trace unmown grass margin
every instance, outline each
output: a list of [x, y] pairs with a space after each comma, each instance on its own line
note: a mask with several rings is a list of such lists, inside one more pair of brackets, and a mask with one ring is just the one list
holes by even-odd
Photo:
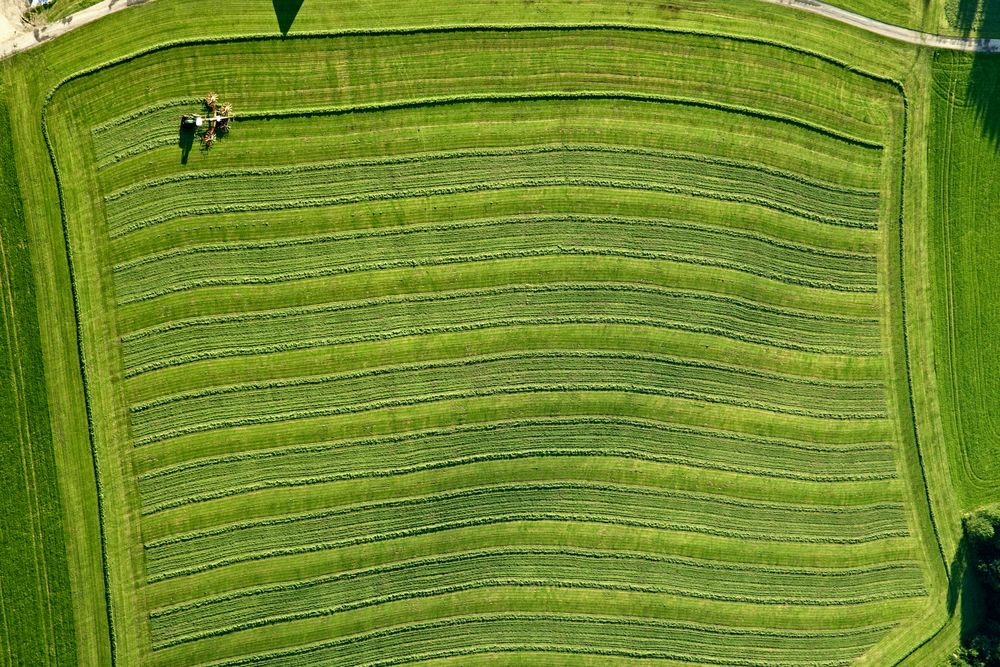
[[34, 280], [23, 213], [4, 87], [0, 84], [0, 312], [0, 337], [1, 406], [0, 437], [5, 449], [0, 461], [0, 479], [9, 496], [0, 520], [0, 555], [0, 615], [4, 621], [0, 641], [9, 664], [71, 664], [77, 659], [62, 509], [50, 426], [41, 351], [38, 341]]

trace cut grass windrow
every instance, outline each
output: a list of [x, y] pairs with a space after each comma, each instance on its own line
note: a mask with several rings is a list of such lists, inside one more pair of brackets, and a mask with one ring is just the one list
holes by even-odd
[[114, 266], [117, 299], [122, 305], [205, 286], [264, 284], [404, 266], [448, 263], [448, 258], [479, 258], [492, 246], [507, 253], [518, 250], [536, 252], [547, 247], [565, 252], [580, 249], [641, 253], [641, 257], [727, 268], [781, 282], [846, 292], [874, 292], [876, 288], [875, 255], [808, 246], [749, 231], [669, 220], [575, 215], [530, 215], [516, 217], [366, 230], [310, 237], [189, 246], [136, 258]]
[[[521, 324], [621, 323], [709, 333], [736, 340], [819, 353], [867, 356], [879, 354], [880, 335], [876, 319], [824, 314], [779, 307], [730, 296], [637, 284], [596, 282], [521, 285], [397, 295], [357, 301], [176, 320], [122, 335], [125, 377], [134, 377], [155, 370], [201, 360], [262, 354], [368, 340], [381, 340], [446, 331], [468, 331]], [[501, 320], [489, 316], [494, 313], [507, 313]]]
[[266, 423], [312, 416], [359, 412], [377, 405], [399, 405], [432, 401], [443, 397], [543, 391], [627, 391], [677, 397], [832, 420], [885, 420], [885, 386], [880, 382], [833, 381], [785, 375], [691, 359], [678, 359], [660, 355], [579, 350], [575, 351], [531, 351], [402, 364], [335, 374], [202, 389], [154, 399], [130, 406], [135, 445], [144, 445], [190, 433], [254, 423]]
[[[471, 102], [430, 107], [386, 109], [373, 113], [250, 119], [241, 113], [238, 123], [240, 142], [228, 144], [225, 156], [203, 153], [204, 165], [276, 166], [413, 153], [415, 148], [440, 152], [477, 146], [481, 148], [549, 144], [557, 133], [563, 143], [644, 147], [738, 159], [751, 154], [756, 162], [828, 182], [874, 190], [879, 178], [880, 149], [864, 148], [773, 120], [753, 119], [729, 111], [637, 100], [576, 98]], [[111, 192], [136, 182], [169, 175], [177, 170], [160, 158], [176, 149], [177, 115], [161, 111], [130, 120], [116, 137], [120, 160], [99, 168], [103, 192]], [[150, 145], [146, 137], [154, 137], [161, 145]], [[295, 153], [287, 151], [288, 142], [295, 142]], [[273, 131], [280, 124], [281, 134]]]
[[[518, 521], [578, 521], [637, 526], [741, 539], [826, 544], [858, 544], [909, 535], [902, 504], [886, 502], [855, 506], [790, 505], [696, 493], [622, 485], [556, 481], [476, 487], [435, 494], [338, 507], [305, 514], [259, 519], [170, 536], [146, 543], [147, 578], [151, 582], [188, 575], [238, 563], [298, 553], [307, 553], [464, 527]], [[775, 533], [773, 525], [782, 525], [782, 533]]]
[[[153, 610], [150, 614], [155, 649], [259, 627], [316, 617], [392, 602], [499, 586], [554, 587], [635, 591], [710, 600], [769, 605], [824, 606], [847, 606], [924, 595], [919, 563], [888, 563], [876, 566], [831, 570], [758, 567], [644, 553], [546, 548], [502, 548], [450, 554], [378, 566], [311, 579], [243, 589]], [[835, 591], [835, 597], [816, 597], [817, 589]], [[375, 596], [359, 599], [359, 590]]]
[[573, 418], [540, 418], [457, 426], [449, 428], [272, 449], [190, 461], [154, 470], [139, 476], [143, 513], [152, 513], [173, 507], [276, 487], [315, 484], [339, 480], [383, 477], [481, 462], [552, 456], [611, 457], [680, 465], [768, 477], [814, 481], [869, 481], [895, 478], [896, 472], [890, 443], [871, 443], [832, 447], [623, 417], [584, 416]]
[[94, 126], [91, 131], [94, 142], [94, 149], [98, 167], [103, 168], [121, 160], [142, 153], [159, 146], [176, 144], [178, 131], [178, 108], [198, 105], [203, 101], [195, 97], [163, 101], [122, 115]]
[[[720, 626], [634, 617], [604, 617], [587, 615], [506, 613], [450, 617], [432, 621], [393, 626], [337, 639], [208, 664], [217, 667], [256, 664], [307, 665], [322, 661], [382, 667], [421, 661], [432, 655], [459, 655], [508, 650], [536, 650], [653, 659], [671, 659], [690, 662], [751, 667], [780, 667], [793, 664], [830, 667], [849, 664], [860, 648], [870, 646], [894, 626], [885, 624], [847, 630], [774, 630], [769, 628]], [[363, 656], [380, 656], [373, 663]]]
[[[761, 166], [634, 149], [560, 145], [501, 150], [473, 151], [268, 169], [197, 172], [144, 183], [105, 196], [109, 234], [114, 238], [185, 215], [232, 211], [304, 208], [346, 202], [426, 195], [431, 192], [475, 191], [559, 185], [583, 185], [681, 193], [723, 201], [747, 202], [828, 224], [862, 228], [877, 228], [879, 192], [849, 189], [770, 171]], [[192, 204], [192, 180], [196, 180], [197, 201], [212, 200], [211, 206]]]

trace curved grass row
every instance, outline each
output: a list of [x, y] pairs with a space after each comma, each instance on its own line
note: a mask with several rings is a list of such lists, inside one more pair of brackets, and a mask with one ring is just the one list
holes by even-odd
[[[279, 243], [299, 238], [370, 232], [393, 227], [420, 229], [496, 219], [554, 216], [579, 216], [586, 219], [625, 219], [654, 220], [714, 230], [754, 234], [796, 246], [870, 255], [879, 253], [878, 231], [835, 227], [748, 204], [728, 203], [723, 211], [715, 201], [667, 193], [624, 193], [601, 188], [575, 188], [562, 186], [483, 193], [465, 193], [390, 201], [347, 204], [300, 211], [294, 209], [270, 212], [264, 217], [252, 212], [185, 217], [143, 230], [110, 243], [112, 263], [126, 265], [145, 256], [168, 255], [187, 247], [275, 242]], [[206, 154], [219, 161], [221, 150]]]
[[485, 454], [439, 460], [395, 468], [384, 468], [325, 474], [313, 473], [259, 480], [256, 476], [245, 475], [238, 483], [218, 484], [211, 489], [186, 495], [170, 494], [168, 500], [142, 506], [142, 513], [146, 516], [195, 504], [276, 489], [300, 487], [366, 479], [380, 479], [472, 465], [486, 462], [495, 463], [522, 461], [532, 462], [544, 459], [550, 461], [554, 458], [577, 458], [591, 462], [606, 459], [620, 459], [720, 471], [748, 475], [813, 482], [867, 482], [891, 480], [895, 478], [894, 472], [869, 472], [858, 474], [843, 473], [826, 475], [822, 474], [778, 471], [762, 468], [742, 467], [715, 462], [705, 463], [682, 456], [660, 455], [649, 455], [634, 449], [617, 448], [604, 446], [590, 449], [556, 448], [490, 452]]
[[[900, 503], [879, 503], [851, 507], [777, 504], [697, 493], [607, 484], [568, 482], [544, 482], [468, 488], [442, 493], [339, 507], [304, 514], [260, 519], [178, 534], [145, 543], [147, 574], [149, 582], [188, 575], [238, 563], [283, 555], [307, 553], [469, 526], [521, 521], [575, 521], [637, 526], [742, 539], [843, 545], [858, 544], [909, 535], [904, 510]], [[783, 526], [780, 535], [773, 530], [773, 525]]]
[[482, 257], [489, 248], [503, 248], [505, 253], [550, 249], [629, 252], [672, 261], [729, 268], [777, 281], [819, 288], [852, 292], [874, 292], [876, 288], [875, 255], [810, 247], [754, 233], [666, 220], [579, 216], [536, 215], [490, 220], [476, 220], [426, 226], [407, 226], [302, 238], [189, 246], [131, 260], [114, 266], [117, 301], [126, 304], [184, 290], [213, 285], [255, 285], [386, 268], [434, 263], [445, 264], [462, 257]]
[[261, 450], [189, 461], [153, 470], [138, 476], [143, 512], [153, 512], [179, 505], [280, 486], [304, 485], [351, 479], [374, 478], [481, 462], [550, 456], [608, 456], [718, 470], [758, 476], [815, 481], [868, 481], [894, 478], [896, 473], [891, 444], [878, 442], [844, 446], [825, 446], [625, 417], [580, 416], [469, 424], [445, 428]]
[[325, 376], [286, 379], [264, 383], [208, 388], [130, 405], [132, 431], [138, 446], [184, 434], [254, 423], [265, 423], [318, 415], [358, 412], [376, 405], [422, 403], [448, 396], [477, 395], [550, 390], [621, 390], [693, 399], [833, 420], [874, 420], [886, 418], [884, 385], [879, 382], [845, 382], [786, 376], [744, 368], [647, 354], [588, 351], [531, 351], [365, 369]]
[[[738, 628], [640, 618], [605, 617], [553, 614], [490, 614], [452, 617], [428, 622], [398, 625], [325, 642], [258, 654], [235, 660], [206, 663], [220, 666], [256, 664], [307, 665], [320, 661], [343, 662], [374, 667], [416, 662], [432, 655], [466, 655], [497, 650], [521, 650], [564, 651], [623, 657], [669, 659], [712, 664], [769, 667], [794, 663], [819, 667], [850, 664], [858, 651], [873, 644], [893, 626], [884, 624], [842, 631], [798, 631], [748, 627]], [[372, 662], [361, 656], [380, 656]]]
[[781, 309], [872, 319], [878, 316], [879, 300], [876, 294], [837, 292], [772, 281], [745, 273], [716, 267], [600, 253], [563, 253], [556, 251], [532, 257], [496, 258], [473, 262], [399, 268], [255, 286], [252, 290], [237, 286], [206, 287], [182, 293], [169, 294], [154, 301], [129, 304], [118, 308], [119, 331], [123, 333], [154, 327], [174, 320], [356, 300], [399, 294], [516, 284], [542, 284], [550, 282], [625, 282], [729, 296]]
[[781, 348], [862, 356], [878, 354], [880, 335], [875, 320], [821, 315], [768, 306], [726, 296], [629, 284], [549, 283], [404, 295], [308, 307], [180, 320], [122, 336], [124, 366], [127, 377], [199, 360], [306, 349], [361, 340], [384, 340], [450, 330], [469, 331], [525, 324], [621, 323], [709, 333], [732, 339], [756, 342]]
[[[398, 592], [367, 599], [353, 599], [350, 603], [329, 607], [318, 607], [271, 617], [248, 620], [244, 612], [241, 623], [200, 631], [184, 636], [173, 636], [153, 643], [153, 649], [160, 651], [173, 647], [258, 629], [280, 630], [280, 624], [308, 620], [313, 620], [357, 610], [369, 610], [380, 605], [411, 602], [459, 594], [475, 594], [490, 590], [506, 589], [547, 590], [571, 590], [605, 595], [611, 592], [636, 593], [651, 595], [688, 597], [700, 601], [726, 602], [760, 606], [774, 605], [793, 606], [800, 602], [793, 598], [757, 598], [726, 594], [715, 596], [699, 591], [694, 592], [669, 586], [660, 586], [645, 584], [623, 584], [584, 580], [565, 581], [553, 578], [549, 573], [543, 578], [527, 579], [500, 577]], [[821, 607], [842, 608], [846, 606], [876, 604], [922, 597], [927, 592], [921, 589], [897, 590], [857, 597], [850, 597], [830, 602], [812, 600], [804, 605], [811, 610]], [[832, 583], [820, 580], [811, 582], [812, 586]], [[243, 601], [260, 604], [255, 598]], [[198, 613], [205, 612], [199, 607]]]
[[194, 173], [181, 179], [140, 184], [106, 197], [106, 215], [112, 239], [185, 215], [217, 212], [305, 208], [350, 202], [411, 197], [435, 193], [488, 191], [517, 187], [579, 185], [688, 194], [720, 201], [747, 202], [828, 224], [862, 228], [876, 228], [879, 196], [874, 192], [848, 192], [765, 171], [758, 167], [668, 155], [637, 154], [623, 149], [610, 150], [589, 146], [555, 146], [498, 151], [474, 151], [463, 154], [372, 160], [355, 164], [305, 165], [286, 170], [241, 170]]
[[126, 158], [135, 156], [160, 146], [176, 145], [178, 138], [179, 117], [182, 111], [186, 111], [199, 104], [201, 100], [191, 97], [181, 99], [165, 101], [136, 110], [94, 126], [91, 130], [95, 156], [98, 168], [105, 168]]
[[[574, 360], [621, 362], [639, 362], [636, 367], [643, 368], [646, 363], [652, 368], [660, 364], [667, 365], [675, 369], [690, 369], [696, 374], [703, 371], [707, 374], [715, 372], [744, 375], [758, 381], [785, 382], [802, 386], [813, 386], [820, 390], [872, 390], [867, 399], [874, 403], [884, 398], [882, 391], [885, 385], [881, 380], [827, 379], [756, 369], [745, 366], [651, 353], [581, 349], [555, 350], [519, 350], [514, 352], [472, 355], [435, 361], [412, 362], [404, 364], [372, 367], [365, 365], [360, 368], [338, 373], [279, 378], [262, 382], [210, 387], [160, 397], [131, 405], [129, 410], [135, 414], [178, 401], [267, 389], [293, 388], [305, 385], [320, 385], [346, 378], [350, 379], [395, 372], [399, 370], [419, 370], [504, 363], [511, 361], [539, 362], [526, 371], [530, 373], [565, 370], [560, 362], [564, 361], [571, 365]], [[518, 375], [507, 375], [513, 379]]]
[[[771, 413], [650, 395], [619, 392], [547, 392], [485, 396], [367, 411], [363, 421], [351, 413], [283, 423], [281, 430], [265, 424], [215, 431], [204, 431], [132, 450], [139, 474], [195, 460], [285, 446], [309, 445], [318, 442], [361, 439], [436, 428], [447, 428], [458, 422], [480, 422], [555, 416], [590, 418], [595, 415], [632, 415], [637, 419], [658, 421], [668, 414], [673, 423], [697, 429], [728, 430], [747, 435], [752, 441], [755, 436], [816, 443], [819, 450], [891, 441], [894, 433], [891, 421], [864, 422], [819, 420], [806, 417], [785, 417], [777, 421]], [[647, 484], [659, 478], [682, 488], [698, 489], [709, 476], [715, 479], [715, 486], [762, 498], [840, 496], [846, 491], [839, 482], [824, 482], [818, 485], [788, 479], [777, 485], [771, 478], [730, 474], [719, 470], [710, 474], [694, 468], [648, 462], [640, 466], [626, 459], [599, 458], [604, 475], [625, 467], [648, 474]], [[500, 477], [512, 476], [525, 469], [556, 469], [566, 461], [539, 459], [525, 461], [479, 462], [475, 468]], [[446, 468], [408, 474], [433, 485], [434, 481], [467, 475], [474, 469], [452, 470]], [[317, 495], [317, 490], [303, 489], [298, 492], [274, 493], [276, 508], [290, 496], [304, 498]], [[374, 479], [364, 484], [369, 490], [384, 486], [398, 476], [393, 476], [376, 485]], [[895, 484], [880, 483], [883, 492], [898, 492]], [[574, 467], [579, 473], [588, 460], [580, 456]], [[356, 483], [349, 480], [337, 486], [352, 487]]]
[[[80, 97], [75, 103], [99, 123], [124, 114], [135, 107], [119, 97], [119, 77], [146, 82], [152, 96], [159, 100], [190, 97], [190, 80], [176, 77], [174, 72], [198, 61], [197, 78], [210, 81], [226, 78], [237, 91], [252, 91], [254, 101], [267, 108], [287, 108], [292, 100], [306, 107], [335, 103], [362, 104], [401, 98], [415, 89], [428, 94], [452, 94], [456, 79], [463, 80], [462, 91], [486, 93], [525, 86], [533, 90], [559, 89], [568, 84], [577, 89], [629, 86], [635, 90], [689, 89], [696, 96], [709, 99], [749, 100], [766, 112], [785, 113], [864, 136], [882, 137], [886, 85], [798, 51], [765, 44], [740, 43], [713, 36], [676, 33], [666, 35], [658, 30], [600, 28], [542, 27], [517, 30], [463, 29], [415, 30], [413, 34], [349, 35], [333, 38], [246, 41], [176, 47], [113, 66], [68, 84], [66, 88]], [[718, 46], [728, 43], [726, 72], [718, 68]], [[275, 83], [294, 77], [298, 85], [295, 94]], [[266, 77], [258, 68], [262, 58], [270, 61]], [[232, 98], [238, 108], [250, 108], [242, 96]], [[802, 84], [820, 79], [830, 83], [829, 87]], [[534, 57], [532, 49], [545, 51], [546, 58]], [[340, 76], [329, 71], [331, 62], [340, 68]], [[401, 71], [398, 64], [406, 57], [408, 66]]]
[[[152, 610], [150, 616], [155, 647], [161, 648], [238, 631], [398, 601], [494, 586], [560, 586], [600, 590], [630, 590], [694, 598], [768, 605], [845, 606], [923, 595], [922, 575], [917, 563], [889, 563], [877, 566], [834, 570], [797, 569], [747, 566], [641, 553], [574, 549], [506, 548], [457, 553], [384, 565], [306, 580], [248, 588]], [[816, 597], [817, 587], [829, 591], [837, 597]]]
[[[415, 148], [440, 152], [475, 146], [496, 148], [551, 143], [555, 135], [564, 143], [632, 146], [740, 160], [751, 154], [758, 163], [840, 185], [869, 189], [878, 181], [880, 150], [855, 145], [773, 119], [759, 118], [750, 123], [745, 115], [732, 110], [700, 108], [654, 99], [589, 97], [582, 96], [539, 99], [473, 101], [418, 108], [359, 109], [359, 113], [292, 116], [268, 111], [239, 115], [239, 142], [227, 142], [225, 158], [211, 152], [199, 155], [198, 163], [205, 166], [237, 164], [247, 167], [265, 167], [412, 153]], [[104, 191], [111, 192], [151, 178], [168, 176], [175, 171], [171, 163], [163, 159], [175, 157], [179, 111], [193, 112], [202, 104], [198, 99], [185, 104], [177, 100], [154, 103], [144, 115], [129, 114], [129, 120], [114, 132], [94, 129], [96, 158], [103, 167], [98, 176]], [[287, 151], [288, 142], [295, 142], [294, 155]]]
[[481, 158], [499, 159], [500, 163], [509, 162], [503, 158], [525, 157], [544, 158], [554, 154], [563, 161], [560, 166], [576, 166], [575, 157], [586, 166], [588, 158], [613, 158], [618, 161], [611, 163], [651, 171], [658, 170], [688, 172], [702, 166], [706, 179], [746, 176], [750, 174], [760, 174], [756, 178], [772, 177], [782, 184], [793, 182], [803, 187], [805, 195], [818, 196], [824, 203], [835, 204], [863, 211], [872, 207], [880, 195], [877, 188], [854, 187], [827, 182], [809, 175], [789, 171], [750, 161], [713, 156], [704, 152], [683, 152], [623, 144], [578, 143], [563, 141], [549, 141], [536, 145], [510, 145], [493, 148], [462, 149], [450, 151], [431, 151], [389, 156], [314, 163], [301, 163], [290, 166], [247, 168], [221, 171], [190, 171], [159, 178], [145, 179], [104, 195], [104, 202], [114, 202], [149, 189], [187, 181], [214, 180], [216, 176], [230, 177], [306, 175], [303, 179], [314, 180], [320, 174], [334, 169], [351, 174], [356, 167], [379, 167], [398, 164], [411, 166], [453, 160], [466, 160], [478, 166]]

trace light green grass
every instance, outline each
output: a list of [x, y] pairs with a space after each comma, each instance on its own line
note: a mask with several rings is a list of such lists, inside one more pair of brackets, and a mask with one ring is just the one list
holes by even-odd
[[[275, 33], [271, 3], [247, 3], [239, 18], [192, 15], [182, 3], [157, 0], [38, 50], [40, 76], [10, 71], [40, 287], [52, 304], [42, 327], [54, 427], [76, 435], [69, 458], [97, 453], [106, 548], [102, 565], [93, 524], [69, 531], [78, 608], [101, 608], [101, 577], [109, 583], [115, 654], [121, 664], [192, 664], [214, 660], [333, 661], [532, 657], [672, 660], [895, 664], [945, 621], [951, 511], [919, 453], [935, 446], [917, 388], [902, 329], [922, 323], [920, 296], [901, 302], [921, 266], [900, 242], [901, 225], [920, 212], [920, 182], [903, 167], [905, 126], [908, 170], [923, 149], [921, 94], [907, 96], [912, 53], [822, 21], [752, 2], [630, 7], [626, 18], [616, 3], [304, 6], [292, 33], [492, 24], [493, 28], [174, 45], [68, 81], [75, 72], [168, 40]], [[170, 126], [210, 88], [235, 104], [243, 122], [210, 153], [192, 152], [184, 165]], [[513, 545], [558, 547], [526, 561], [448, 556]], [[604, 567], [580, 549], [610, 551], [650, 570]], [[508, 30], [510, 24], [615, 23], [617, 27]], [[218, 600], [246, 588], [246, 618], [237, 619]], [[826, 56], [717, 34], [795, 41]], [[37, 115], [42, 113], [60, 179], [56, 190]], [[362, 567], [365, 590], [327, 588]], [[99, 632], [81, 645], [91, 659], [102, 651]], [[432, 563], [382, 577], [413, 557]], [[122, 96], [122, 80], [144, 82]], [[280, 591], [303, 591], [294, 605]]]

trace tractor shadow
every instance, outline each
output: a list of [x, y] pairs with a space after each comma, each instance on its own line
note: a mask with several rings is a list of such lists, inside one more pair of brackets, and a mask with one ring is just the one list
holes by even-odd
[[305, 0], [272, 0], [273, 7], [276, 15], [280, 32], [284, 37], [288, 33], [304, 1]]
[[186, 123], [181, 121], [179, 128], [178, 141], [178, 146], [181, 150], [181, 164], [186, 165], [188, 161], [189, 155], [193, 147], [196, 137], [196, 128], [193, 123]]

